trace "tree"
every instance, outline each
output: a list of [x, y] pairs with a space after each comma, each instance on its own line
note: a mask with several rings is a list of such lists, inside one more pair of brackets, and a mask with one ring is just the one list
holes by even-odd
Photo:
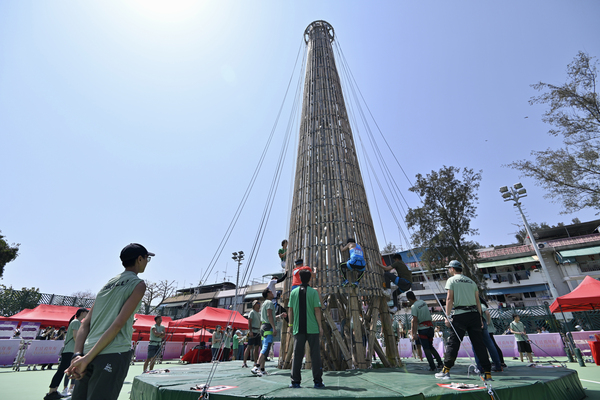
[[530, 99], [530, 104], [548, 104], [549, 108], [541, 119], [554, 127], [547, 132], [554, 137], [562, 137], [564, 147], [554, 150], [549, 148], [541, 151], [532, 151], [533, 160], [519, 160], [506, 166], [520, 171], [524, 176], [532, 178], [547, 191], [546, 197], [562, 203], [563, 213], [572, 213], [585, 208], [600, 209], [600, 104], [596, 87], [597, 69], [594, 59], [584, 52], [579, 52], [567, 69], [567, 82], [560, 86], [540, 82], [531, 86], [536, 90], [545, 92], [539, 96], [535, 96]]
[[74, 297], [82, 299], [94, 299], [96, 298], [96, 294], [90, 290], [88, 288], [87, 290], [79, 291], [72, 293], [71, 296]]
[[424, 250], [421, 259], [430, 269], [442, 267], [452, 259], [458, 259], [463, 265], [465, 274], [473, 276], [470, 271], [474, 271], [473, 263], [477, 256], [476, 250], [479, 246], [477, 242], [467, 240], [468, 236], [478, 235], [478, 231], [470, 226], [471, 220], [476, 217], [477, 192], [482, 178], [482, 171], [476, 172], [465, 167], [462, 171], [462, 181], [458, 176], [461, 172], [460, 168], [445, 166], [438, 171], [433, 171], [425, 177], [420, 174], [416, 175], [416, 182], [409, 190], [418, 194], [422, 200], [422, 207], [414, 209], [410, 208], [406, 217], [407, 227], [416, 229], [412, 236], [413, 245]]
[[389, 242], [381, 251], [382, 254], [387, 254], [396, 253], [398, 250], [397, 246], [396, 246], [391, 242]]
[[15, 244], [9, 245], [7, 241], [4, 238], [0, 230], [0, 277], [4, 276], [3, 275], [5, 265], [17, 258], [20, 244]]
[[155, 310], [156, 306], [153, 307], [151, 304], [155, 299], [160, 299], [159, 305], [165, 300], [173, 295], [176, 289], [174, 285], [175, 281], [171, 281], [165, 280], [156, 283], [146, 280], [146, 291], [142, 300], [142, 304], [141, 311], [145, 314], [149, 314]]
[[42, 296], [38, 288], [23, 288], [20, 290], [16, 290], [11, 287], [7, 287], [4, 285], [0, 285], [0, 314], [4, 316], [11, 316], [27, 308], [30, 309], [37, 307]]

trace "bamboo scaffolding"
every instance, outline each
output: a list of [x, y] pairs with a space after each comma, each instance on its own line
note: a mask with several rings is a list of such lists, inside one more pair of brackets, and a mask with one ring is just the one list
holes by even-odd
[[[302, 258], [305, 265], [316, 268], [316, 277], [311, 283], [325, 301], [323, 314], [324, 329], [331, 334], [321, 342], [328, 349], [323, 368], [369, 368], [372, 358], [372, 352], [377, 350], [373, 327], [381, 313], [383, 274], [374, 264], [381, 258], [365, 190], [333, 51], [334, 30], [326, 21], [315, 21], [308, 26], [304, 34], [307, 47], [307, 59], [293, 196], [290, 219], [287, 260], [288, 276], [282, 296], [286, 303], [290, 293], [294, 260]], [[348, 254], [341, 254], [339, 246], [349, 238], [354, 238], [362, 247], [367, 263], [366, 270], [358, 288], [341, 288], [342, 276], [338, 265], [348, 259]], [[280, 367], [288, 368], [291, 363], [293, 338], [290, 334], [282, 343]], [[369, 315], [362, 316], [361, 297], [365, 297], [369, 310]], [[337, 306], [339, 323], [331, 316], [332, 302]], [[392, 365], [396, 365], [394, 354], [381, 355]], [[384, 337], [392, 335], [391, 324], [384, 324]], [[368, 354], [363, 342], [363, 334], [368, 337]]]

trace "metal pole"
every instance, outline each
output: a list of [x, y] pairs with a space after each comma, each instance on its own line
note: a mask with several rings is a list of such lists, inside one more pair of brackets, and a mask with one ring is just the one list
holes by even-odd
[[530, 227], [528, 223], [520, 206], [520, 202], [516, 199], [515, 203], [520, 213], [526, 229], [532, 243], [535, 252], [539, 259], [540, 263], [542, 267], [542, 273], [544, 273], [553, 299], [559, 297], [558, 293], [548, 272], [547, 276], [546, 274], [547, 268], [544, 261], [538, 246], [536, 242]]

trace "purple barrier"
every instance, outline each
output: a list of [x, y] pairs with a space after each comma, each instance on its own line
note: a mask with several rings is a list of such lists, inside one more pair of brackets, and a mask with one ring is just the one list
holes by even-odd
[[17, 355], [21, 341], [20, 339], [6, 339], [4, 340], [0, 340], [0, 365], [12, 365]]
[[[549, 333], [545, 334], [535, 334], [527, 335], [532, 343], [531, 346], [534, 353], [536, 357], [557, 356], [565, 356], [564, 345], [562, 341], [559, 333]], [[515, 350], [515, 353], [518, 354], [518, 351]], [[516, 347], [516, 340], [515, 342], [515, 349]], [[540, 348], [543, 350], [542, 352]]]
[[591, 352], [590, 345], [589, 347], [588, 341], [596, 341], [594, 334], [600, 334], [600, 331], [580, 331], [578, 332], [573, 332], [571, 333], [576, 346], [582, 351]]
[[166, 342], [165, 345], [163, 355], [163, 360], [167, 360], [178, 359], [181, 357], [181, 353], [183, 345], [183, 342]]
[[474, 357], [474, 353], [473, 351], [471, 342], [469, 337], [465, 336], [461, 344], [457, 357]]
[[18, 325], [18, 321], [0, 321], [0, 340], [5, 339], [10, 339], [13, 337], [15, 329], [16, 329]]
[[274, 341], [273, 346], [274, 357], [279, 357], [280, 348], [281, 344], [280, 342], [275, 342]]
[[139, 341], [136, 347], [135, 354], [135, 360], [145, 360], [147, 357], [148, 351], [149, 341]]
[[22, 322], [21, 325], [21, 339], [30, 340], [34, 340], [37, 336], [40, 327], [40, 323], [38, 322]]
[[519, 355], [516, 348], [516, 342], [513, 334], [509, 335], [494, 335], [494, 339], [502, 351], [504, 357], [514, 357]]
[[26, 351], [23, 364], [27, 365], [36, 364], [48, 364], [57, 363], [64, 344], [64, 340], [32, 340]]

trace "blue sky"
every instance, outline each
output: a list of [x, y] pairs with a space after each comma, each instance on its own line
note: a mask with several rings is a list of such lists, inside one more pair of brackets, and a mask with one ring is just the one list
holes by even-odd
[[[539, 81], [560, 84], [566, 80], [566, 66], [580, 50], [600, 56], [600, 5], [597, 1], [461, 2], [355, 1], [195, 1], [162, 2], [138, 1], [44, 2], [10, 1], [0, 2], [0, 164], [3, 174], [0, 202], [0, 229], [10, 242], [21, 242], [20, 258], [6, 266], [2, 284], [40, 288], [41, 292], [67, 294], [80, 290], [97, 291], [106, 280], [120, 271], [118, 253], [125, 244], [138, 241], [157, 254], [143, 277], [152, 281], [175, 280], [180, 287], [199, 282], [216, 250], [249, 181], [276, 118], [301, 44], [304, 30], [313, 20], [327, 20], [334, 28], [340, 46], [371, 112], [410, 179], [448, 165], [483, 170], [477, 218], [473, 223], [481, 234], [473, 238], [484, 245], [512, 243], [520, 220], [510, 204], [503, 203], [497, 188], [520, 181], [518, 173], [500, 165], [528, 157], [530, 150], [559, 146], [560, 141], [547, 135], [548, 126], [541, 122], [542, 106], [529, 106], [528, 99], [537, 93], [529, 86]], [[241, 250], [250, 253], [291, 109], [288, 99], [265, 164], [240, 220], [207, 283], [236, 277], [230, 252]], [[290, 150], [270, 220], [251, 277], [278, 270], [277, 250], [287, 231], [294, 152]], [[553, 223], [595, 219], [593, 210], [560, 216], [560, 205], [549, 202], [533, 181], [522, 179], [530, 195], [523, 201], [530, 221]], [[390, 241], [407, 248], [389, 214], [377, 199], [384, 224], [375, 223], [380, 247]], [[396, 164], [389, 163], [410, 206], [420, 205]]]

